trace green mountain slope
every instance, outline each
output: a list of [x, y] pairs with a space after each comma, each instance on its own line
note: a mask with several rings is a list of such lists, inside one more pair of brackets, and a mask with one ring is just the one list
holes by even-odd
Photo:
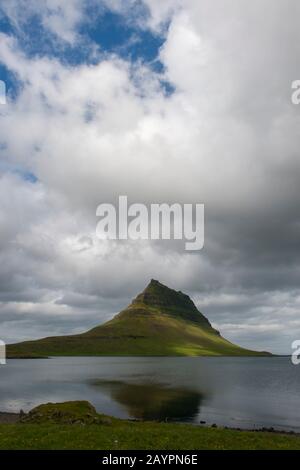
[[198, 310], [189, 296], [171, 289], [152, 279], [145, 290], [135, 298], [129, 306], [105, 324], [96, 327], [85, 333], [69, 336], [50, 337], [38, 340], [9, 345], [7, 349], [8, 357], [76, 356], [92, 355], [99, 356], [216, 356], [224, 355], [231, 356], [269, 355], [268, 353], [251, 351], [232, 344], [221, 336]]

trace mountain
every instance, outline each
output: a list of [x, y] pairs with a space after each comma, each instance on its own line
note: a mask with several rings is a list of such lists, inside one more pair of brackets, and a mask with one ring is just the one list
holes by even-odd
[[189, 296], [169, 288], [155, 280], [151, 280], [145, 290], [134, 299], [130, 305], [119, 313], [111, 320], [84, 333], [75, 335], [51, 337], [9, 345], [7, 347], [8, 357], [82, 356], [90, 355], [99, 356], [217, 356], [223, 355], [232, 356], [263, 356], [269, 354], [264, 352], [257, 352], [241, 348], [223, 338], [218, 331], [213, 328], [208, 320], [197, 308]]

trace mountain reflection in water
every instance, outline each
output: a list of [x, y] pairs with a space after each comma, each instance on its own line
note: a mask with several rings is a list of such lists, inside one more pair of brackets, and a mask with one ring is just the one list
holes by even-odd
[[171, 388], [162, 384], [155, 384], [151, 383], [137, 384], [119, 381], [113, 381], [95, 380], [90, 383], [94, 387], [100, 388], [102, 392], [108, 393], [112, 398], [123, 406], [125, 406], [128, 413], [132, 418], [143, 420], [154, 420], [163, 421], [167, 420], [182, 421], [191, 421], [198, 415], [203, 397], [203, 395], [197, 391], [180, 388]]

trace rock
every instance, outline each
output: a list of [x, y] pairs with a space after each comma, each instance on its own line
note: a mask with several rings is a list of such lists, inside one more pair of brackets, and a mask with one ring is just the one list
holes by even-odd
[[58, 424], [78, 425], [93, 424], [103, 424], [107, 425], [112, 423], [112, 419], [103, 415], [98, 414], [95, 408], [87, 401], [73, 401], [75, 402], [53, 403], [49, 403], [35, 407], [27, 414], [20, 416], [20, 423], [43, 423], [48, 422]]

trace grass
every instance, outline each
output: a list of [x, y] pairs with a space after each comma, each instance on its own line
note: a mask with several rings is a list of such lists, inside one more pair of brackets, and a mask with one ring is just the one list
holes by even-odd
[[143, 422], [132, 422], [117, 420], [113, 420], [112, 424], [69, 425], [47, 424], [11, 424], [0, 425], [0, 449], [57, 449], [132, 450], [140, 449], [145, 450], [155, 449], [160, 450], [185, 450], [189, 449], [198, 450], [240, 450], [244, 449], [255, 450], [295, 449], [300, 450], [300, 437], [260, 432], [249, 432], [221, 429], [198, 427], [191, 425], [172, 424]]
[[240, 450], [244, 449], [257, 450], [295, 449], [300, 450], [300, 437], [267, 432], [254, 432], [215, 428], [210, 428], [185, 424], [173, 424], [153, 422], [133, 422], [122, 420], [99, 414], [89, 402], [83, 401], [56, 403], [50, 403], [38, 406], [22, 418], [18, 424], [0, 424], [0, 449], [13, 450], [80, 450], [138, 450], [189, 450]]
[[68, 402], [42, 404], [34, 408], [27, 414], [21, 418], [21, 424], [78, 424], [82, 425], [93, 424], [111, 424], [113, 419], [104, 415], [98, 414], [93, 406], [88, 401], [70, 401]]
[[40, 340], [21, 343], [7, 346], [8, 357], [81, 356], [219, 356], [223, 355], [232, 356], [249, 356], [266, 355], [263, 353], [259, 353], [241, 348], [231, 343], [218, 334], [208, 325], [199, 324], [193, 321], [183, 319], [151, 307], [143, 308], [138, 304], [127, 309], [112, 320], [85, 333], [77, 335], [45, 338]]

